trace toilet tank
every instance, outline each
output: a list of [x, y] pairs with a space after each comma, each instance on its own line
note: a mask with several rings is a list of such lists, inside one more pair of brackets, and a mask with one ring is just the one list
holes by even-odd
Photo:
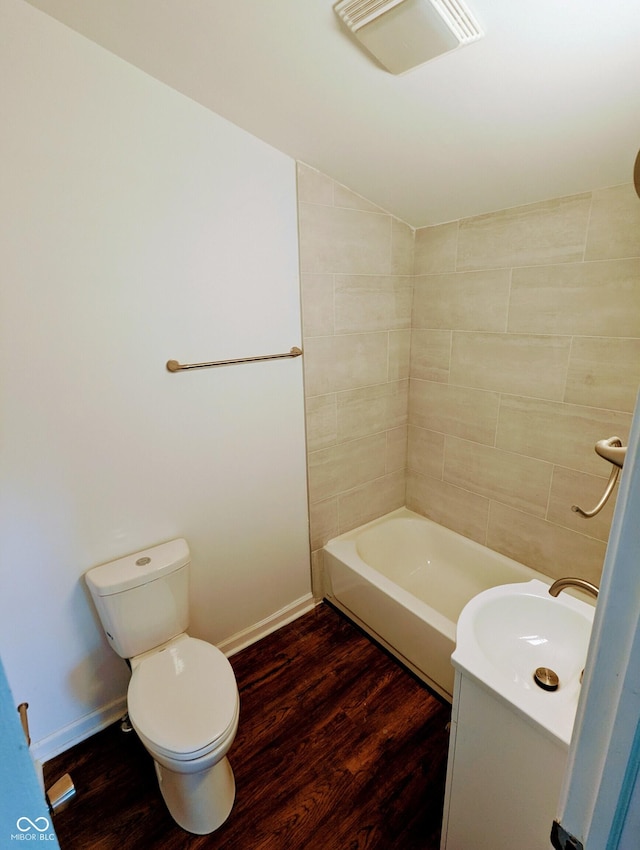
[[177, 539], [92, 568], [84, 575], [107, 637], [114, 651], [123, 658], [130, 658], [152, 649], [187, 630], [188, 624], [188, 581], [190, 554], [187, 542], [183, 539]]

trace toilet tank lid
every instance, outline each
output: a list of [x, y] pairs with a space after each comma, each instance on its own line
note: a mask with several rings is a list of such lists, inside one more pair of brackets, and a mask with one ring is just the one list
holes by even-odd
[[155, 580], [171, 573], [187, 565], [190, 559], [189, 547], [185, 539], [180, 538], [134, 553], [113, 561], [94, 567], [87, 571], [85, 578], [92, 592], [99, 596], [109, 596]]

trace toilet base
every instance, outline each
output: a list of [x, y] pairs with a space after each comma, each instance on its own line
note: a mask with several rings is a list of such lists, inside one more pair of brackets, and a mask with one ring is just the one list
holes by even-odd
[[201, 835], [208, 834], [219, 828], [227, 819], [232, 809], [235, 797], [235, 781], [232, 769], [226, 756], [213, 766], [197, 773], [176, 773], [154, 761], [155, 767], [161, 793], [169, 812], [178, 825], [189, 832]]

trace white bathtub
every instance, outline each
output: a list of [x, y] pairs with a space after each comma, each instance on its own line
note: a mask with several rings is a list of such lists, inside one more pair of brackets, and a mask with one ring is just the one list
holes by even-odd
[[454, 673], [450, 658], [455, 646], [456, 623], [462, 608], [473, 596], [490, 587], [536, 578], [550, 584], [548, 577], [402, 507], [379, 519], [329, 541], [324, 548], [325, 594], [329, 600], [390, 651], [433, 689], [448, 700], [452, 698]]

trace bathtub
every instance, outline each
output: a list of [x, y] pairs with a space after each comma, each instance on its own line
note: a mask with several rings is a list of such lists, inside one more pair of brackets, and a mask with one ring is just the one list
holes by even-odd
[[455, 646], [456, 623], [461, 610], [472, 597], [489, 587], [536, 578], [550, 585], [551, 578], [464, 537], [405, 508], [401, 508], [383, 517], [331, 540], [324, 546], [325, 595], [328, 600], [392, 653], [430, 687], [448, 700], [452, 699], [454, 672], [450, 659]]

